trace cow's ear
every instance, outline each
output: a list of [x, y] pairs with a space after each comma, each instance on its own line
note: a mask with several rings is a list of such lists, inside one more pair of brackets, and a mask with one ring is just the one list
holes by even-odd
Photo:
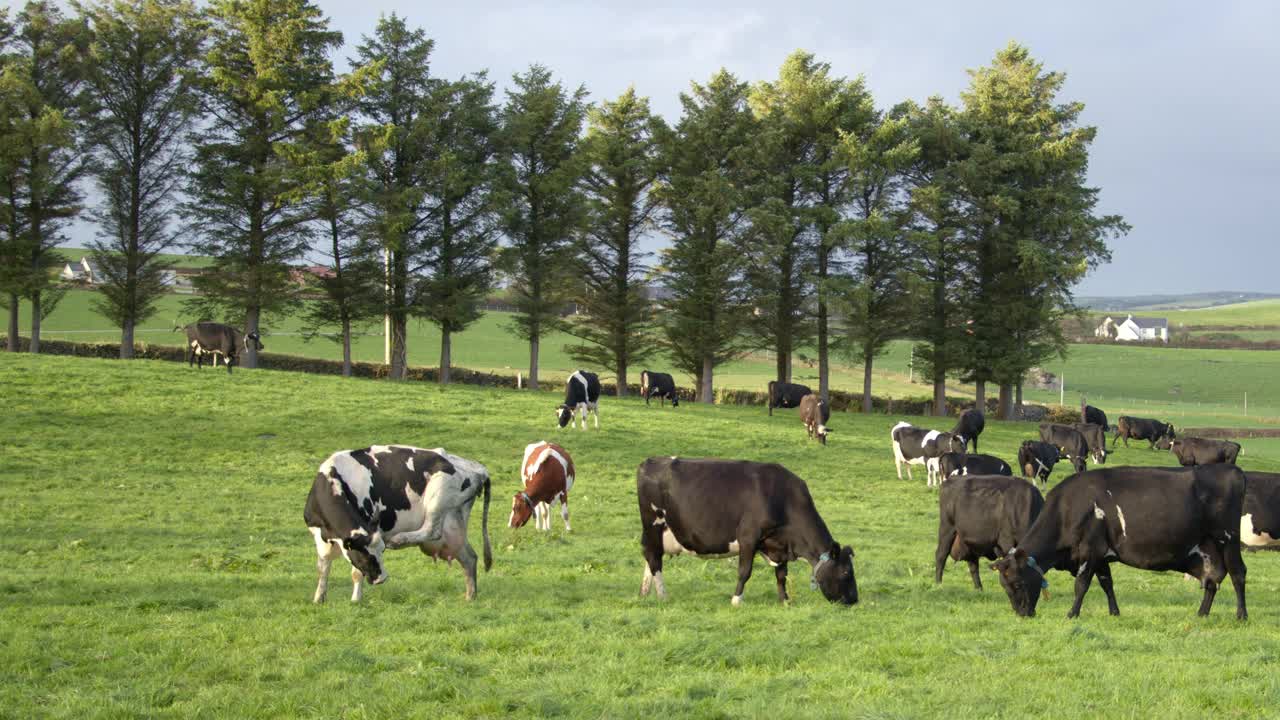
[[844, 546], [842, 550], [842, 556], [851, 560], [854, 556], [854, 552], [851, 546]]
[[838, 543], [833, 541], [828, 551], [828, 552], [832, 558], [838, 558], [842, 551], [841, 547]]

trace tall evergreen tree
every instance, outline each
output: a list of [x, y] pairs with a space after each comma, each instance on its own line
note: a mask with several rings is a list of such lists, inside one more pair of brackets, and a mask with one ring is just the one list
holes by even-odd
[[578, 150], [586, 109], [586, 89], [566, 90], [545, 67], [533, 65], [524, 73], [515, 75], [502, 114], [498, 187], [504, 198], [500, 225], [507, 241], [501, 256], [502, 266], [511, 279], [515, 310], [512, 331], [530, 344], [529, 387], [538, 389], [540, 341], [544, 336], [559, 325], [560, 313], [568, 297], [569, 265], [572, 238], [581, 226], [585, 215], [584, 199], [578, 185], [583, 169]]
[[662, 172], [661, 144], [667, 129], [661, 119], [650, 112], [648, 99], [637, 95], [631, 87], [615, 101], [606, 101], [589, 112], [589, 128], [581, 150], [587, 168], [582, 185], [588, 208], [585, 229], [577, 248], [581, 289], [575, 296], [580, 312], [565, 330], [586, 343], [565, 348], [577, 361], [615, 370], [618, 396], [625, 396], [629, 366], [652, 355], [655, 346], [653, 309], [644, 282], [647, 269], [639, 241], [652, 226], [658, 207], [657, 195], [651, 190]]
[[673, 243], [662, 253], [661, 280], [669, 294], [660, 315], [666, 348], [677, 368], [697, 378], [698, 399], [706, 404], [714, 402], [713, 372], [716, 367], [737, 357], [746, 349], [743, 335], [750, 309], [741, 281], [744, 268], [738, 246], [746, 226], [746, 187], [750, 176], [749, 148], [757, 126], [747, 104], [748, 86], [722, 68], [705, 84], [695, 83], [680, 97], [684, 113], [667, 145], [666, 175], [656, 192], [664, 208], [662, 227]]
[[[22, 186], [19, 174], [20, 158], [17, 143], [5, 142], [0, 144], [0, 305], [7, 313], [6, 350], [17, 353], [19, 346], [19, 322], [20, 300], [24, 289], [27, 263], [23, 244], [26, 240], [21, 201]], [[15, 138], [24, 112], [22, 100], [26, 83], [16, 68], [15, 59], [11, 52], [14, 27], [10, 20], [8, 8], [0, 8], [0, 137]]]
[[202, 38], [194, 5], [188, 0], [110, 0], [80, 9], [94, 32], [86, 66], [86, 79], [93, 106], [90, 137], [96, 152], [93, 172], [103, 202], [94, 214], [100, 228], [99, 239], [92, 243], [94, 263], [102, 279], [93, 308], [121, 328], [120, 358], [134, 357], [134, 327], [155, 314], [158, 301], [165, 293], [165, 266], [157, 256], [177, 241], [169, 219], [175, 208], [177, 189], [188, 158], [184, 141], [197, 107], [185, 71], [198, 57]]
[[[210, 45], [196, 84], [207, 123], [195, 144], [195, 164], [188, 189], [187, 214], [201, 236], [193, 246], [215, 259], [211, 271], [196, 278], [197, 289], [203, 294], [190, 305], [196, 312], [242, 316], [245, 334], [259, 332], [262, 314], [295, 307], [299, 291], [289, 265], [305, 256], [315, 220], [300, 190], [307, 181], [306, 174], [286, 159], [290, 147], [312, 136], [314, 123], [323, 121], [335, 84], [329, 53], [343, 42], [341, 33], [330, 30], [321, 10], [306, 0], [214, 0], [209, 8]], [[244, 366], [257, 367], [257, 350], [249, 347]]]

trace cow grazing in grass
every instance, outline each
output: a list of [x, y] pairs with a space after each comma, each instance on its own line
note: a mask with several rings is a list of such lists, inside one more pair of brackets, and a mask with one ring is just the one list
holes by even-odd
[[771, 381], [767, 385], [768, 403], [768, 413], [771, 417], [773, 408], [793, 408], [798, 407], [803, 398], [812, 393], [811, 389], [805, 385]]
[[829, 429], [826, 425], [830, 418], [830, 406], [815, 394], [808, 394], [802, 400], [799, 407], [799, 414], [810, 438], [816, 438], [821, 444], [826, 445]]
[[1188, 437], [1170, 440], [1168, 450], [1178, 459], [1180, 464], [1184, 467], [1220, 463], [1235, 464], [1241, 449], [1240, 445], [1232, 441], [1227, 441]]
[[557, 407], [556, 414], [559, 426], [561, 428], [574, 423], [575, 412], [581, 412], [581, 429], [586, 430], [588, 412], [594, 416], [595, 427], [599, 429], [598, 405], [600, 393], [600, 383], [597, 374], [577, 369], [569, 378], [566, 384], [566, 393], [565, 402]]
[[966, 409], [961, 413], [955, 426], [952, 431], [953, 435], [960, 436], [973, 443], [973, 452], [978, 452], [978, 438], [985, 428], [985, 418], [983, 412], [976, 408]]
[[561, 446], [543, 441], [531, 444], [525, 448], [521, 474], [522, 490], [514, 495], [508, 527], [519, 528], [526, 524], [531, 516], [536, 517], [535, 527], [540, 530], [550, 531], [551, 527], [551, 501], [559, 502], [566, 531], [571, 531], [568, 504], [568, 493], [574, 484], [575, 474], [573, 462], [568, 452]]
[[1280, 473], [1247, 471], [1247, 487], [1241, 522], [1241, 542], [1243, 546], [1253, 549], [1267, 548], [1280, 549]]
[[1052, 444], [1041, 441], [1028, 440], [1023, 442], [1019, 449], [1018, 456], [1018, 465], [1023, 477], [1036, 480], [1042, 484], [1047, 482], [1056, 463], [1062, 458], [1058, 447]]
[[1045, 501], [1036, 487], [1022, 479], [999, 475], [970, 475], [951, 478], [944, 483], [939, 494], [939, 529], [935, 560], [935, 583], [941, 584], [948, 555], [957, 562], [964, 561], [968, 563], [974, 588], [982, 590], [978, 559], [995, 560], [1016, 546], [1039, 514]]
[[908, 479], [912, 479], [911, 466], [917, 464], [925, 465], [927, 469], [927, 483], [930, 487], [942, 481], [938, 463], [938, 458], [947, 453], [956, 453], [965, 454], [966, 441], [964, 437], [945, 432], [915, 427], [905, 422], [900, 422], [894, 426], [891, 432], [895, 463], [895, 468], [900, 480], [902, 465], [907, 467]]
[[1083, 472], [1086, 468], [1086, 460], [1089, 455], [1089, 446], [1087, 440], [1074, 426], [1050, 423], [1046, 423], [1039, 426], [1041, 440], [1057, 447], [1062, 458], [1071, 460], [1075, 472]]
[[678, 407], [679, 403], [678, 393], [673, 379], [670, 374], [644, 370], [641, 374], [641, 392], [647, 406], [652, 397], [658, 397], [661, 405], [665, 405], [665, 400], [670, 399], [673, 407]]
[[1096, 464], [1105, 464], [1107, 456], [1107, 450], [1104, 427], [1093, 423], [1077, 423], [1072, 425], [1084, 438], [1086, 442], [1089, 456]]
[[645, 564], [641, 593], [642, 597], [655, 587], [659, 599], [667, 596], [662, 576], [664, 555], [692, 554], [703, 556], [738, 555], [738, 580], [731, 604], [739, 605], [757, 553], [774, 567], [779, 601], [788, 600], [786, 587], [787, 563], [802, 558], [813, 564], [813, 583], [829, 601], [848, 605], [858, 602], [852, 547], [837, 544], [817, 511], [804, 481], [780, 465], [715, 459], [661, 458], [648, 458], [637, 470], [637, 487]]
[[1241, 555], [1239, 531], [1246, 492], [1244, 472], [1229, 464], [1177, 469], [1126, 467], [1092, 470], [1069, 477], [1049, 492], [1042, 511], [1016, 547], [993, 565], [1017, 615], [1033, 616], [1048, 570], [1065, 570], [1075, 576], [1075, 598], [1067, 617], [1078, 616], [1085, 595], [1095, 574], [1107, 597], [1111, 615], [1119, 615], [1110, 569], [1112, 561], [1145, 570], [1186, 572], [1201, 581], [1204, 591], [1199, 615], [1207, 615], [1224, 577], [1230, 576], [1237, 596], [1237, 619], [1246, 619], [1245, 586], [1246, 569]]
[[251, 343], [256, 351], [265, 349], [257, 332], [244, 335], [238, 330], [226, 324], [209, 322], [197, 322], [181, 327], [175, 327], [174, 331], [182, 330], [186, 336], [185, 353], [190, 366], [194, 364], [202, 370], [204, 355], [210, 355], [215, 368], [220, 355], [230, 374], [241, 347], [248, 351]]
[[1129, 439], [1149, 441], [1149, 449], [1155, 449], [1158, 442], [1166, 438], [1170, 441], [1176, 438], [1176, 434], [1172, 425], [1157, 420], [1124, 416], [1120, 416], [1115, 427], [1116, 431], [1112, 443], [1113, 449], [1118, 439], [1124, 439], [1125, 448], [1129, 446]]
[[1091, 405], [1086, 405], [1083, 414], [1083, 421], [1087, 423], [1099, 425], [1105, 433], [1109, 428], [1108, 420], [1105, 412]]
[[1013, 472], [1008, 463], [994, 456], [982, 454], [974, 454], [946, 453], [938, 458], [939, 472], [944, 480], [957, 475], [999, 475], [1012, 476]]
[[482, 464], [439, 449], [428, 450], [406, 446], [372, 446], [368, 448], [335, 452], [320, 465], [304, 508], [304, 519], [313, 536], [318, 554], [319, 579], [313, 602], [325, 601], [330, 563], [341, 554], [352, 564], [353, 602], [361, 600], [363, 579], [377, 585], [389, 579], [383, 561], [384, 550], [417, 545], [424, 554], [438, 559], [459, 560], [465, 572], [467, 600], [475, 598], [477, 555], [467, 539], [468, 521], [476, 498], [483, 492], [482, 527], [485, 571], [492, 566], [492, 554], [487, 526], [491, 482], [486, 468]]

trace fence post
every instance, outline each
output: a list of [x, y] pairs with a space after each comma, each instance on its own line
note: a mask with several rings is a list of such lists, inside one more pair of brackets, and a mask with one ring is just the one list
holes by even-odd
[[519, 370], [517, 373], [517, 389], [522, 389], [522, 374]]

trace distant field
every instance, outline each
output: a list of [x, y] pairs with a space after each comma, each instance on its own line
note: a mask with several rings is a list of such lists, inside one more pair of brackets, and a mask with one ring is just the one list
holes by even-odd
[[1167, 317], [1172, 328], [1184, 325], [1223, 325], [1230, 326], [1267, 325], [1280, 325], [1280, 299], [1272, 299], [1194, 310], [1176, 310], [1162, 311], [1162, 315]]

